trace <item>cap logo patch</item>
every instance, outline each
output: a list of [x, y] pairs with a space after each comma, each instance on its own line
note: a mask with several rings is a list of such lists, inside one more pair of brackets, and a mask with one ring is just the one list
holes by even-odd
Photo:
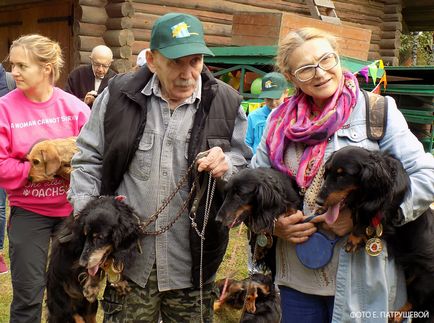
[[190, 27], [184, 22], [181, 22], [171, 27], [172, 33], [172, 37], [175, 38], [182, 38], [189, 37], [192, 35], [200, 35], [197, 33], [189, 32], [188, 28]]
[[278, 86], [274, 84], [273, 83], [271, 80], [269, 80], [265, 82], [264, 87], [267, 89]]

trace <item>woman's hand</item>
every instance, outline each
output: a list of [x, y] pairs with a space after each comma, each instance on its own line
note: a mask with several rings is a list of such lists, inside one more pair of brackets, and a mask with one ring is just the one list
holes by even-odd
[[351, 211], [347, 208], [343, 208], [339, 213], [339, 215], [337, 219], [334, 223], [329, 225], [325, 221], [325, 216], [321, 215], [316, 217], [312, 220], [312, 223], [321, 223], [323, 229], [326, 230], [331, 231], [338, 236], [344, 236], [351, 232], [353, 228], [353, 223], [351, 215]]
[[297, 212], [293, 214], [288, 216], [285, 214], [279, 216], [275, 224], [274, 232], [273, 234], [278, 237], [289, 241], [296, 244], [301, 243], [307, 240], [317, 229], [315, 225], [311, 222], [305, 223], [300, 222], [306, 218], [299, 209]]

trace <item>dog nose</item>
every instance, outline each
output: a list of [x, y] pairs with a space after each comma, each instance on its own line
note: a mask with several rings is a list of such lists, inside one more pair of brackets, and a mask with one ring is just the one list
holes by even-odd
[[28, 176], [28, 179], [31, 183], [33, 180], [32, 176]]

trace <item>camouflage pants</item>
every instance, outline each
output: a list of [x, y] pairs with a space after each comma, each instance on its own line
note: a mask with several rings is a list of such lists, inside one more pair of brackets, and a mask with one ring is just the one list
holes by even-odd
[[[104, 323], [131, 323], [158, 322], [160, 314], [164, 323], [174, 323], [201, 322], [200, 299], [200, 290], [191, 288], [159, 292], [157, 285], [157, 275], [155, 266], [151, 273], [145, 288], [143, 288], [128, 280], [129, 285], [132, 289], [127, 295], [123, 296], [119, 295], [113, 287], [107, 286], [104, 292], [104, 297], [101, 302], [104, 310]], [[202, 291], [203, 299], [203, 316], [204, 322], [213, 322], [213, 303], [217, 296], [215, 286], [213, 283], [204, 286]]]

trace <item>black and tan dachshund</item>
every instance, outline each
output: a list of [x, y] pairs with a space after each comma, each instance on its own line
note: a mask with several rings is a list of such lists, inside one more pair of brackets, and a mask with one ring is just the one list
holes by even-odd
[[[232, 177], [225, 186], [225, 199], [215, 219], [220, 222], [229, 227], [234, 227], [244, 222], [249, 229], [253, 233], [249, 242], [257, 265], [264, 265], [270, 269], [273, 274], [275, 274], [275, 239], [271, 239], [274, 223], [278, 216], [284, 214], [292, 214], [301, 208], [301, 198], [296, 184], [289, 176], [279, 171], [269, 168], [263, 168], [251, 169], [247, 168]], [[266, 235], [267, 239], [266, 244], [260, 243], [258, 247], [257, 240]]]
[[142, 233], [139, 219], [128, 205], [113, 197], [101, 197], [90, 202], [86, 206], [75, 219], [72, 215], [66, 221], [53, 240], [47, 276], [47, 293], [48, 323], [75, 323], [95, 323], [98, 304], [97, 298], [103, 278], [107, 276], [108, 283], [112, 283], [120, 293], [125, 293], [129, 290], [126, 281], [122, 279], [123, 268], [128, 265], [138, 251], [138, 243]]
[[216, 285], [220, 292], [220, 299], [215, 304], [215, 310], [217, 311], [224, 306], [238, 310], [243, 309], [240, 322], [245, 323], [279, 323], [281, 318], [280, 299], [279, 293], [275, 289], [271, 276], [257, 273], [243, 280], [223, 279], [216, 281]]
[[[434, 322], [434, 214], [430, 208], [416, 219], [401, 226], [394, 226], [398, 221], [401, 204], [410, 187], [410, 180], [400, 161], [385, 153], [377, 151], [371, 151], [361, 148], [349, 146], [334, 152], [325, 164], [324, 182], [317, 199], [317, 203], [327, 211], [326, 216], [327, 222], [331, 223], [335, 221], [339, 213], [339, 209], [345, 205], [351, 210], [354, 228], [345, 247], [347, 252], [354, 252], [368, 242], [369, 246], [368, 234], [374, 237], [379, 234], [379, 238], [386, 240], [389, 253], [403, 266], [406, 275], [407, 285], [408, 303], [399, 311], [429, 311], [429, 322]], [[374, 248], [381, 247], [381, 243]], [[401, 320], [396, 318], [397, 323]], [[380, 232], [375, 232], [380, 228]]]

